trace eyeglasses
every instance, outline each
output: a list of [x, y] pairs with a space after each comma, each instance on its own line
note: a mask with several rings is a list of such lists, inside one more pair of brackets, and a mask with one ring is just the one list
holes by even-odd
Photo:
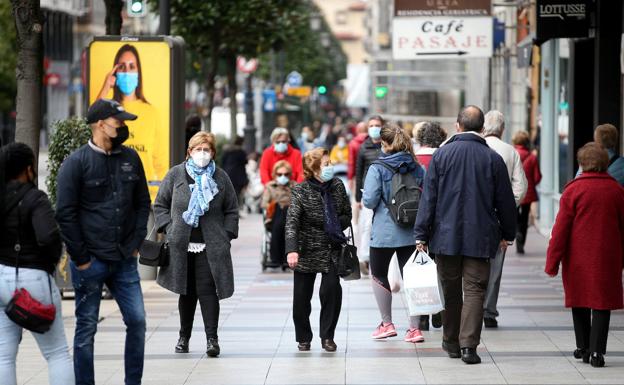
[[279, 177], [284, 176], [288, 176], [288, 177], [292, 174], [290, 173], [276, 173], [276, 176]]
[[274, 143], [279, 144], [286, 144], [289, 142], [287, 141], [277, 141]]

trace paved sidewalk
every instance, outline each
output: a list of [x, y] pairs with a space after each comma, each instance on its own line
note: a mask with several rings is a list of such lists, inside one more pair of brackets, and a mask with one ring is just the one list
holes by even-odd
[[[279, 272], [261, 273], [259, 262], [261, 223], [259, 215], [241, 219], [241, 238], [232, 244], [236, 280], [236, 295], [222, 303], [219, 334], [222, 350], [220, 358], [210, 359], [205, 356], [205, 341], [199, 307], [189, 354], [173, 354], [173, 348], [177, 340], [178, 326], [177, 297], [159, 287], [152, 281], [143, 282], [148, 324], [144, 381], [145, 385], [254, 384], [608, 384], [624, 384], [624, 312], [612, 313], [606, 369], [595, 369], [573, 358], [574, 340], [571, 315], [563, 306], [561, 279], [549, 279], [542, 271], [546, 245], [544, 238], [534, 232], [530, 234], [526, 255], [518, 258], [511, 249], [506, 259], [499, 303], [499, 330], [484, 330], [479, 351], [484, 364], [472, 366], [448, 358], [440, 347], [441, 329], [424, 332], [426, 342], [415, 345], [402, 342], [402, 331], [407, 328], [407, 314], [400, 295], [395, 295], [394, 320], [400, 332], [399, 337], [384, 341], [372, 341], [369, 336], [380, 320], [368, 278], [343, 284], [344, 297], [343, 308], [336, 335], [338, 353], [324, 353], [316, 336], [310, 353], [297, 352], [291, 316], [292, 274]], [[123, 352], [125, 329], [115, 301], [103, 301], [96, 343], [96, 384], [123, 384]], [[39, 385], [47, 383], [47, 369], [32, 337], [25, 333], [18, 358], [19, 384]], [[70, 345], [73, 338], [73, 300], [64, 301], [65, 324]], [[318, 325], [319, 304], [315, 294], [312, 319], [314, 325]]]

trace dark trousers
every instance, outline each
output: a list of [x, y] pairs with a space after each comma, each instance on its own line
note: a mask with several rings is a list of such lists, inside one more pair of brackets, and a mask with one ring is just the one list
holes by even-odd
[[528, 228], [528, 223], [530, 211], [531, 204], [523, 204], [518, 207], [517, 224], [517, 230], [516, 243], [518, 248], [523, 249], [526, 241], [526, 237]]
[[[293, 317], [296, 333], [296, 338], [297, 342], [310, 342], [313, 337], [310, 321], [311, 307], [311, 301], [314, 290], [314, 285], [317, 273], [302, 273], [295, 270], [294, 274]], [[336, 327], [340, 314], [342, 302], [342, 290], [339, 279], [332, 264], [330, 264], [330, 269], [328, 273], [323, 273], [319, 294], [321, 306], [320, 321], [320, 335], [321, 339], [333, 339]]]
[[217, 334], [220, 306], [216, 291], [216, 285], [206, 258], [205, 253], [188, 253], [187, 295], [180, 295], [178, 305], [180, 320], [180, 337], [190, 338], [192, 333], [195, 312], [198, 300], [199, 300], [205, 331], [207, 338], [217, 338]]
[[443, 319], [443, 340], [452, 347], [475, 348], [479, 345], [483, 319], [483, 309], [485, 294], [487, 288], [490, 270], [489, 259], [458, 256], [436, 255], [437, 270], [443, 291], [445, 303], [445, 311]]
[[281, 265], [286, 262], [285, 243], [285, 226], [288, 209], [287, 207], [283, 209], [277, 204], [272, 220], [271, 227], [270, 256], [273, 263], [277, 265]]
[[391, 290], [388, 278], [389, 266], [393, 255], [396, 252], [401, 274], [403, 274], [403, 267], [414, 252], [416, 248], [415, 246], [407, 246], [395, 248], [380, 248], [370, 247], [370, 271], [374, 279], [390, 292]]
[[595, 352], [605, 354], [606, 350], [609, 327], [610, 319], [610, 310], [599, 310], [587, 308], [572, 308], [573, 321], [577, 348], [586, 350], [591, 353]]

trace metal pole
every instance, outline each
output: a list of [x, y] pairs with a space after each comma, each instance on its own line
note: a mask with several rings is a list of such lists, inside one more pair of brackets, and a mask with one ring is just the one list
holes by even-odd
[[170, 35], [170, 0], [159, 0], [159, 10], [160, 18], [159, 29], [158, 31], [159, 35]]
[[254, 126], [254, 102], [253, 98], [254, 96], [253, 92], [252, 75], [251, 73], [247, 75], [246, 84], [246, 89], [245, 94], [244, 105], [246, 116], [246, 125], [244, 129], [244, 144], [245, 150], [248, 154], [256, 150], [256, 129]]

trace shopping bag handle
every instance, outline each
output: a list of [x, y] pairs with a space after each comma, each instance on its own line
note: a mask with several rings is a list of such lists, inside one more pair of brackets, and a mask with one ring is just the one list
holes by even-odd
[[[423, 250], [423, 251], [416, 250], [415, 254], [413, 258], [412, 262], [415, 262], [421, 265], [424, 265], [432, 261], [432, 260], [427, 252]], [[419, 257], [421, 253], [425, 255], [426, 256], [426, 260], [422, 257], [419, 258]]]

